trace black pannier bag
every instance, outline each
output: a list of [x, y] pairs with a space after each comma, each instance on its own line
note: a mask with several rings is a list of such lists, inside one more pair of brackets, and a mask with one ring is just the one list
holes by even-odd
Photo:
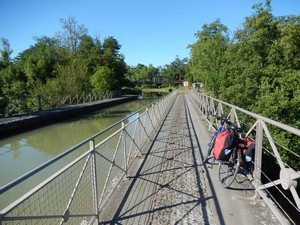
[[226, 130], [217, 134], [214, 146], [213, 153], [215, 159], [217, 160], [228, 161], [232, 153], [234, 145], [235, 139], [234, 141], [235, 137], [234, 132], [231, 130]]

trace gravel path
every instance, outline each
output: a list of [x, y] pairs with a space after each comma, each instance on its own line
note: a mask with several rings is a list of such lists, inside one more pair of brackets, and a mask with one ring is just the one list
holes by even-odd
[[161, 173], [158, 182], [159, 186], [155, 195], [153, 210], [154, 212], [151, 216], [150, 224], [214, 224], [211, 211], [207, 200], [207, 194], [205, 186], [205, 177], [201, 166], [202, 162], [199, 153], [199, 149], [191, 123], [188, 108], [183, 95], [179, 95], [169, 115], [169, 119], [164, 125], [170, 130], [170, 134], [166, 139], [167, 145], [164, 156]]
[[194, 106], [184, 94], [178, 94], [173, 106], [155, 137], [151, 137], [151, 142], [145, 151], [145, 155], [137, 160], [132, 179], [124, 179], [118, 190], [110, 199], [109, 203], [100, 214], [100, 224], [145, 224], [158, 225], [181, 224], [207, 224], [211, 225], [236, 224], [246, 225], [271, 224], [280, 224], [261, 199], [252, 199], [254, 190], [250, 183], [240, 184], [234, 184], [233, 188], [227, 189], [223, 188], [217, 178], [217, 165], [212, 169], [208, 168], [206, 164], [202, 164], [202, 158], [207, 148], [207, 144], [210, 138], [205, 122], [199, 115]]

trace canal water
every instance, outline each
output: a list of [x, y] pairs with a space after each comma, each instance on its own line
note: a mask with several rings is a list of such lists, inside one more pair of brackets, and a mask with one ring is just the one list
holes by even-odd
[[[26, 132], [0, 140], [0, 187], [8, 183], [49, 160], [68, 149], [104, 129], [128, 116], [149, 104], [155, 102], [159, 98], [155, 98], [146, 98], [122, 104], [105, 109], [83, 116], [73, 118]], [[0, 195], [0, 210], [13, 200], [8, 195], [4, 198]], [[32, 188], [29, 183], [27, 188]], [[14, 193], [10, 193], [10, 195], [14, 195]]]

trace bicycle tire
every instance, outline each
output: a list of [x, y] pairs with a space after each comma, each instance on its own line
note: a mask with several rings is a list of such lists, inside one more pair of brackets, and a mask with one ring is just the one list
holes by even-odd
[[212, 152], [214, 145], [217, 134], [216, 136], [215, 134], [208, 145], [209, 145], [205, 158], [204, 156], [204, 161], [202, 162], [206, 163], [208, 159]]
[[241, 154], [240, 150], [237, 150], [237, 154], [231, 154], [229, 161], [221, 161], [219, 164], [218, 173], [220, 182], [224, 188], [228, 188], [234, 181], [239, 171], [240, 167]]

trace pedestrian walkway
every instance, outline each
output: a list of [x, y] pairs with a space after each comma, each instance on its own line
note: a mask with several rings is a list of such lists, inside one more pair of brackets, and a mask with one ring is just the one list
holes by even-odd
[[132, 171], [132, 179], [125, 178], [121, 185], [100, 213], [100, 224], [280, 224], [263, 201], [249, 198], [254, 195], [250, 182], [245, 181], [230, 189], [225, 189], [217, 182], [215, 167], [211, 169], [202, 164], [203, 155], [206, 151], [210, 135], [201, 118], [193, 106], [183, 94], [179, 94], [174, 104], [155, 137], [151, 138], [149, 145], [145, 150], [145, 155], [136, 162], [136, 171]]

